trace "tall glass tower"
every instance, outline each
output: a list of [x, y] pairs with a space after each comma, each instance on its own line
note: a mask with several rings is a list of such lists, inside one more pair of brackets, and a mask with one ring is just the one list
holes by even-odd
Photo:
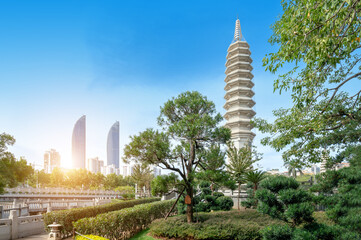
[[119, 169], [119, 123], [117, 120], [112, 126], [109, 131], [107, 141], [107, 164], [108, 166], [113, 164], [117, 168]]
[[234, 37], [233, 41], [229, 47], [228, 50], [226, 65], [226, 76], [225, 80], [226, 84], [225, 89], [226, 93], [224, 97], [226, 101], [224, 108], [227, 111], [224, 117], [227, 121], [226, 125], [231, 131], [231, 139], [237, 149], [241, 148], [247, 145], [251, 146], [255, 134], [251, 131], [253, 127], [250, 122], [250, 121], [256, 114], [252, 108], [255, 104], [252, 98], [255, 94], [252, 89], [254, 85], [252, 81], [253, 78], [251, 62], [252, 64], [251, 54], [248, 43], [242, 38], [241, 28], [239, 19], [237, 19], [236, 24]]
[[86, 155], [86, 117], [84, 114], [75, 124], [74, 126], [72, 138], [72, 154], [73, 168], [80, 168], [85, 169]]

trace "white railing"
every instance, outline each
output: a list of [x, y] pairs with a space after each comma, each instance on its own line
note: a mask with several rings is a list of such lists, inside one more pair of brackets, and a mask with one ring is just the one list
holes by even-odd
[[15, 188], [5, 188], [6, 193], [2, 194], [4, 196], [29, 195], [79, 195], [110, 196], [114, 196], [119, 195], [119, 193], [114, 191], [106, 190], [87, 190], [77, 189], [55, 188], [40, 188], [22, 187], [19, 187]]
[[44, 224], [43, 220], [42, 215], [29, 216], [23, 217], [18, 217], [16, 211], [12, 210], [10, 214], [10, 219], [0, 219], [0, 240], [9, 240], [21, 238], [37, 234], [44, 232]]
[[112, 199], [104, 199], [82, 200], [61, 200], [28, 200], [22, 203], [18, 204], [16, 199], [12, 205], [7, 203], [5, 204], [0, 202], [0, 218], [9, 218], [11, 209], [17, 212], [18, 217], [31, 215], [29, 213], [38, 213], [57, 210], [61, 210], [81, 207], [94, 206], [110, 203]]

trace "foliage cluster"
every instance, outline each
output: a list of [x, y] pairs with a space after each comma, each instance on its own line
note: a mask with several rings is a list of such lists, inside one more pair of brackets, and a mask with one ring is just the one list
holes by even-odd
[[361, 198], [360, 200], [361, 192], [361, 163], [360, 159], [354, 159], [351, 163], [350, 167], [341, 169], [337, 171], [331, 170], [324, 173], [317, 179], [319, 183], [311, 188], [311, 190], [318, 192], [320, 196], [316, 199], [321, 205], [327, 206], [327, 214], [335, 223], [352, 231], [355, 231], [361, 234]]
[[274, 91], [290, 91], [292, 96], [293, 104], [292, 108], [275, 110], [274, 115], [276, 119], [273, 124], [261, 119], [256, 119], [256, 125], [260, 131], [270, 135], [260, 141], [279, 151], [283, 150], [282, 155], [286, 163], [290, 163], [299, 166], [320, 162], [330, 151], [342, 154], [352, 145], [360, 145], [361, 125], [361, 91], [358, 85], [361, 78], [361, 69], [360, 40], [361, 36], [360, 17], [361, 4], [359, 0], [354, 1], [350, 0], [345, 1], [331, 0], [318, 1], [314, 0], [300, 1], [302, 0], [290, 1], [282, 1], [283, 13], [272, 27], [273, 34], [269, 41], [279, 47], [276, 53], [271, 53], [264, 58], [264, 65], [269, 72], [276, 73], [287, 63], [286, 72], [282, 71], [274, 82]]
[[114, 202], [98, 206], [94, 206], [81, 208], [67, 209], [69, 210], [54, 211], [43, 215], [45, 227], [54, 222], [62, 225], [62, 232], [68, 235], [72, 232], [73, 228], [73, 222], [83, 218], [93, 217], [103, 213], [120, 210], [126, 208], [130, 208], [140, 204], [148, 203], [161, 200], [158, 198], [151, 198], [147, 199], [139, 199], [135, 200]]
[[11, 152], [7, 151], [9, 146], [13, 145], [15, 143], [15, 139], [12, 136], [5, 133], [1, 133], [0, 136], [0, 194], [3, 192], [5, 187], [16, 187], [19, 183], [23, 183], [29, 179], [34, 170], [31, 166], [27, 164], [27, 162], [24, 158], [16, 159], [14, 155]]
[[284, 226], [278, 225], [269, 226], [261, 231], [265, 240], [298, 239], [307, 239], [311, 240], [324, 239], [360, 239], [361, 236], [339, 225], [328, 225], [324, 223], [315, 221], [314, 214], [313, 198], [311, 194], [302, 189], [299, 188], [299, 183], [293, 178], [282, 176], [271, 176], [260, 184], [264, 188], [256, 192], [256, 197], [259, 201], [258, 210], [270, 216], [281, 220], [289, 224]]
[[[198, 194], [193, 198], [193, 202], [192, 202], [196, 212], [209, 212], [212, 210], [216, 211], [219, 210], [227, 211], [231, 210], [233, 206], [233, 202], [232, 198], [224, 196], [224, 194], [220, 192], [212, 192], [211, 187], [210, 189], [211, 184], [207, 182], [201, 182], [199, 185], [200, 190]], [[186, 212], [186, 208], [185, 199], [183, 195], [179, 200], [177, 205], [178, 211], [178, 213], [183, 214]]]
[[203, 239], [214, 239], [231, 240], [235, 239], [244, 240], [252, 240], [263, 239], [260, 231], [263, 227], [277, 223], [282, 224], [281, 221], [272, 219], [259, 213], [254, 210], [240, 211], [233, 211], [223, 212], [221, 211], [209, 213], [201, 213], [197, 214], [198, 222], [194, 223], [187, 223], [184, 215], [175, 216], [167, 219], [168, 220], [160, 219], [153, 222], [150, 227], [150, 233], [154, 236], [171, 239], [190, 239], [194, 240]]
[[179, 187], [180, 187], [180, 183], [176, 174], [172, 172], [168, 175], [160, 175], [154, 178], [151, 183], [151, 192], [153, 196], [160, 196], [172, 193], [173, 192], [180, 192]]
[[119, 192], [121, 196], [125, 199], [134, 199], [135, 197], [135, 188], [131, 186], [120, 186], [116, 188], [115, 187], [114, 191]]
[[[167, 101], [161, 109], [158, 119], [158, 124], [161, 130], [148, 129], [138, 135], [132, 136], [129, 144], [125, 146], [123, 160], [126, 162], [132, 160], [145, 165], [155, 165], [161, 168], [171, 170], [180, 176], [184, 190], [192, 201], [194, 193], [193, 193], [195, 173], [197, 168], [204, 160], [205, 156], [204, 152], [210, 149], [212, 145], [224, 144], [230, 139], [230, 130], [221, 126], [222, 116], [216, 112], [215, 104], [199, 93], [195, 91], [187, 91]], [[188, 222], [193, 222], [193, 203], [187, 204], [187, 212]]]
[[133, 207], [98, 215], [95, 217], [81, 219], [74, 223], [74, 227], [80, 232], [87, 234], [94, 234], [111, 239], [128, 239], [135, 234], [148, 226], [154, 220], [165, 216], [171, 208], [175, 201], [176, 200], [169, 200], [139, 205]]
[[59, 187], [77, 189], [92, 189], [90, 190], [98, 189], [113, 190], [120, 186], [134, 186], [134, 182], [131, 176], [122, 177], [122, 175], [110, 174], [105, 176], [99, 172], [97, 173], [93, 173], [84, 169], [72, 169], [68, 171], [64, 171], [56, 167], [51, 173], [45, 173], [44, 170], [36, 170], [29, 180], [29, 185], [33, 187], [39, 186], [42, 187]]
[[303, 223], [310, 223], [314, 221], [313, 217], [314, 207], [312, 203], [312, 195], [308, 192], [302, 189], [299, 189], [299, 183], [293, 178], [282, 176], [271, 176], [264, 180], [261, 184], [262, 189], [256, 192], [256, 197], [259, 201], [258, 210], [263, 213], [269, 215], [274, 218], [277, 218], [291, 224], [294, 227]]

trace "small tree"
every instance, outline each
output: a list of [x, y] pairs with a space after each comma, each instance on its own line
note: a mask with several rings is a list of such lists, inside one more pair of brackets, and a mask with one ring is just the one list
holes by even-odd
[[222, 151], [220, 145], [212, 145], [211, 148], [204, 153], [204, 161], [199, 164], [200, 171], [197, 174], [197, 179], [209, 182], [210, 183], [211, 195], [213, 196], [214, 190], [215, 192], [216, 187], [222, 186], [227, 187], [231, 189], [235, 189], [235, 183], [232, 179], [230, 175], [225, 169], [225, 158], [226, 152]]
[[313, 216], [314, 208], [311, 202], [312, 200], [312, 195], [304, 190], [299, 188], [299, 183], [294, 178], [290, 178], [283, 176], [271, 176], [262, 182], [260, 187], [264, 188], [256, 192], [256, 197], [259, 201], [258, 210], [263, 213], [269, 215], [274, 218], [277, 218], [284, 221], [294, 227], [304, 222], [309, 223], [314, 221]]
[[[142, 189], [144, 188], [150, 190], [150, 184], [153, 178], [153, 174], [151, 169], [147, 166], [144, 164], [136, 164], [133, 169], [133, 173], [132, 173], [131, 177], [135, 183], [136, 183], [138, 188]], [[147, 192], [144, 192], [144, 196], [146, 193]]]
[[251, 171], [253, 167], [253, 163], [260, 160], [260, 158], [259, 154], [254, 151], [252, 152], [250, 148], [248, 146], [238, 149], [232, 144], [229, 144], [227, 152], [228, 160], [227, 168], [230, 173], [235, 181], [237, 182], [238, 186], [238, 195], [237, 199], [238, 203], [238, 210], [240, 210], [240, 194], [241, 184], [245, 183], [245, 174], [250, 171]]
[[267, 177], [266, 172], [259, 170], [253, 170], [255, 171], [250, 171], [245, 174], [245, 180], [250, 184], [252, 188], [247, 191], [248, 195], [248, 197], [246, 201], [244, 202], [242, 202], [242, 206], [249, 208], [254, 207], [254, 208], [257, 207], [258, 202], [256, 198], [255, 197], [255, 193], [258, 189], [260, 182], [266, 178]]
[[198, 92], [185, 92], [165, 103], [158, 118], [158, 123], [163, 131], [148, 129], [136, 136], [131, 136], [131, 141], [124, 149], [124, 156], [123, 160], [127, 162], [131, 160], [145, 164], [153, 164], [159, 167], [173, 171], [179, 175], [183, 181], [183, 184], [188, 197], [187, 206], [187, 222], [193, 222], [193, 206], [192, 202], [193, 196], [193, 187], [195, 170], [204, 159], [201, 153], [213, 144], [218, 144], [226, 143], [230, 137], [230, 130], [223, 127], [218, 126], [222, 120], [222, 116], [218, 113], [217, 115], [214, 103], [208, 100]]

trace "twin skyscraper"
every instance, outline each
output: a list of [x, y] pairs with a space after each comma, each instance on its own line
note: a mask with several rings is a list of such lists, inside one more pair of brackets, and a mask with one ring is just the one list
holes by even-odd
[[[75, 123], [72, 136], [72, 156], [73, 168], [82, 169], [86, 169], [86, 116], [84, 115]], [[107, 140], [107, 165], [114, 165], [119, 170], [119, 123], [118, 121], [113, 124], [108, 133]]]

